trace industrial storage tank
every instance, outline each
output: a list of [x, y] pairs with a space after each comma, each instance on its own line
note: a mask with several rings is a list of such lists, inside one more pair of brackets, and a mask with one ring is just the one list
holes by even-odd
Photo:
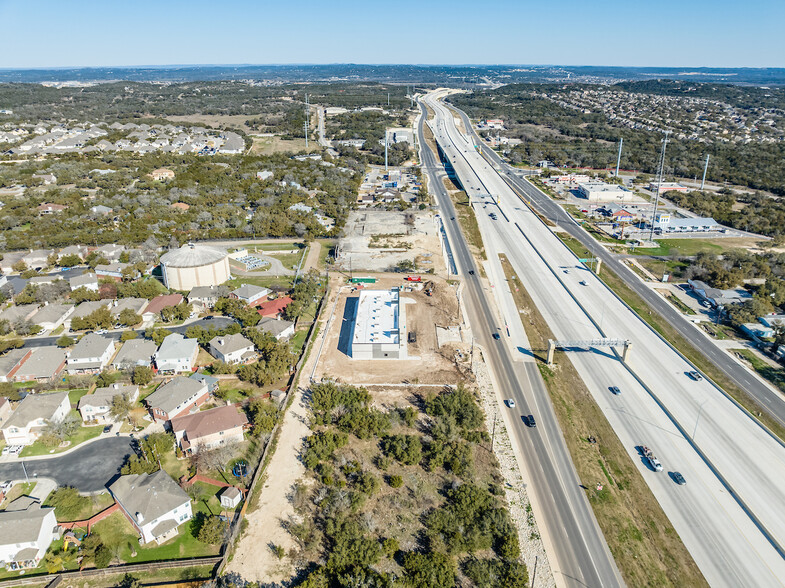
[[160, 259], [164, 283], [170, 289], [187, 291], [198, 286], [218, 286], [231, 278], [228, 258], [228, 254], [219, 248], [191, 243], [188, 243], [178, 249], [170, 251], [162, 255]]

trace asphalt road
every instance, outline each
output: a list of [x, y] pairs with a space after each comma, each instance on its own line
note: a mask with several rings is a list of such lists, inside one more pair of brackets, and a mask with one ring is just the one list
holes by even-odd
[[[105, 490], [105, 485], [117, 476], [127, 457], [133, 453], [131, 437], [126, 436], [111, 436], [88, 444], [62, 456], [32, 460], [18, 460], [0, 463], [0, 481], [13, 480], [20, 481], [33, 480], [37, 477], [54, 479], [58, 485], [73, 486], [83, 493], [95, 493]], [[25, 477], [25, 467], [27, 472]]]
[[[184, 325], [169, 327], [163, 327], [171, 332], [185, 335], [186, 330], [192, 326], [201, 326], [207, 329], [214, 329], [218, 330], [226, 328], [236, 321], [228, 317], [216, 317], [212, 319], [201, 319]], [[25, 339], [24, 347], [30, 348], [56, 345], [57, 339], [63, 335], [53, 336], [37, 337]], [[104, 336], [116, 341], [120, 341], [124, 329], [108, 331]], [[140, 338], [144, 336], [145, 329], [136, 330]]]
[[[688, 341], [705, 357], [720, 369], [724, 375], [755, 399], [758, 405], [781, 425], [785, 427], [785, 399], [782, 394], [774, 390], [751, 374], [742, 366], [729, 357], [725, 351], [707, 342], [705, 336], [698, 332], [695, 326], [691, 323], [668, 302], [643, 283], [632, 270], [606, 249], [570, 217], [568, 213], [545, 194], [524, 179], [494, 151], [473, 132], [476, 144], [481, 146], [484, 155], [497, 166], [504, 179], [525, 195], [525, 200], [546, 218], [555, 223], [579, 241], [595, 257], [602, 259], [602, 263], [613, 270], [636, 294], [645, 300], [650, 307], [663, 317]], [[472, 128], [467, 115], [458, 109], [454, 109], [460, 116], [466, 128]]]
[[[785, 575], [785, 565], [780, 544], [785, 528], [785, 519], [780, 514], [785, 501], [779, 480], [785, 479], [785, 450], [708, 382], [691, 382], [684, 373], [692, 368], [604, 287], [518, 198], [505, 182], [450, 123], [452, 116], [444, 113], [444, 132], [456, 147], [448, 150], [464, 186], [474, 196], [474, 205], [489, 260], [489, 275], [514, 341], [525, 340], [504, 276], [492, 263], [498, 252], [504, 252], [559, 340], [584, 340], [609, 337], [631, 340], [634, 348], [625, 364], [603, 349], [571, 354], [571, 360], [711, 585], [734, 585], [777, 586]], [[678, 486], [669, 477], [654, 472], [644, 464], [634, 447], [645, 444], [653, 447], [670, 474], [679, 469], [689, 481], [686, 487]], [[609, 393], [608, 386], [617, 385], [624, 391], [619, 397]], [[498, 220], [491, 220], [489, 212], [498, 213]]]
[[[528, 489], [537, 521], [542, 530], [552, 569], [560, 584], [565, 586], [598, 587], [622, 586], [623, 582], [581, 486], [568, 452], [540, 374], [534, 362], [515, 362], [507, 345], [490, 336], [499, 329], [500, 321], [489, 303], [490, 293], [483, 288], [475, 264], [459, 226], [452, 203], [441, 181], [442, 166], [424, 141], [423, 127], [425, 116], [421, 116], [418, 130], [421, 140], [424, 168], [432, 177], [431, 186], [442, 214], [449, 241], [464, 282], [464, 298], [470, 323], [477, 342], [483, 345], [495, 385], [501, 392], [503, 398], [514, 398], [519, 408], [515, 415], [509, 415], [508, 430], [518, 449], [517, 455], [525, 456], [522, 469], [529, 477]], [[527, 429], [519, 418], [530, 407], [536, 407], [539, 426], [535, 429]]]

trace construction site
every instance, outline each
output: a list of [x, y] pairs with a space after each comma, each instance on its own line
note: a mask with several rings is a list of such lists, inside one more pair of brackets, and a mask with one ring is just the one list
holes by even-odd
[[[323, 343], [317, 351], [319, 356], [313, 375], [314, 381], [329, 378], [358, 385], [454, 384], [469, 376], [471, 341], [460, 326], [457, 285], [438, 277], [395, 273], [354, 277], [354, 284], [347, 275], [331, 276], [330, 295], [324, 310], [327, 318]], [[374, 310], [360, 311], [361, 333], [355, 336], [361, 300], [370, 296], [387, 306], [399, 305], [402, 317], [379, 319], [378, 335], [362, 321], [368, 321], [366, 314]], [[373, 336], [377, 336], [380, 352], [374, 357], [371, 351], [363, 351]]]
[[340, 239], [336, 252], [336, 266], [347, 272], [363, 271], [380, 272], [390, 271], [404, 263], [414, 271], [445, 276], [446, 266], [439, 233], [439, 221], [437, 215], [431, 212], [410, 210], [406, 211], [363, 210], [351, 212], [344, 228], [345, 236]]

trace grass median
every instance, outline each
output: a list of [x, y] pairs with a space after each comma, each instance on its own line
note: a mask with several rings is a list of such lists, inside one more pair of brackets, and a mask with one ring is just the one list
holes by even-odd
[[[708, 358], [677, 331], [664, 317], [654, 310], [613, 271], [604, 266], [601, 273], [600, 279], [630, 306], [639, 316], [705, 374], [748, 411], [753, 414], [773, 433], [781, 439], [785, 440], [785, 428], [768, 414], [758, 402], [729, 378]], [[591, 256], [583, 245], [573, 237], [560, 233], [556, 235], [580, 258]]]
[[[546, 354], [548, 339], [554, 339], [553, 334], [517, 277], [512, 292], [534, 354], [539, 359], [538, 366], [548, 389], [558, 419], [574, 464], [605, 538], [626, 583], [630, 586], [707, 586], [706, 581], [665, 514], [567, 356], [557, 350], [555, 365], [549, 367], [543, 361]], [[501, 260], [507, 279], [511, 280], [515, 273], [503, 254]]]

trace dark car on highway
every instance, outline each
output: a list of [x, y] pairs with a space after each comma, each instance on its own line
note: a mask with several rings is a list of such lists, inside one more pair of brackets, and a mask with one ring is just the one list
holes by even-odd
[[681, 473], [677, 471], [673, 471], [671, 475], [675, 483], [679, 485], [685, 485], [686, 481]]
[[492, 336], [494, 340], [498, 340], [500, 339], [500, 335], [497, 333], [493, 333]]
[[701, 381], [704, 379], [703, 378], [699, 372], [693, 370], [686, 373], [692, 379], [696, 381]]
[[536, 423], [535, 418], [531, 415], [522, 415], [521, 417], [523, 421], [526, 425], [528, 427], [536, 427]]
[[619, 387], [615, 386], [610, 386], [612, 387], [609, 387], [610, 392], [614, 394], [614, 395], [618, 395], [620, 394], [620, 390]]

